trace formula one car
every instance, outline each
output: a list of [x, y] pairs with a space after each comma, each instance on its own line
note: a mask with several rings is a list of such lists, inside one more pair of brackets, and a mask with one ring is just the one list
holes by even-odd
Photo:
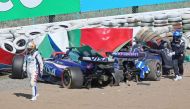
[[130, 80], [135, 78], [136, 80], [137, 81], [141, 79], [146, 79], [158, 81], [161, 79], [162, 73], [162, 60], [160, 55], [158, 54], [148, 52], [150, 51], [145, 51], [144, 52], [143, 47], [141, 44], [137, 44], [133, 46], [132, 47], [130, 51], [122, 52], [117, 52], [107, 53], [107, 55], [110, 55], [114, 57], [116, 61], [115, 65], [116, 70], [121, 71], [123, 71], [124, 81]]
[[[69, 50], [65, 53], [59, 52], [54, 54], [53, 58], [48, 60], [44, 61], [44, 75], [50, 75], [56, 77], [61, 78], [62, 82], [61, 83], [63, 87], [70, 88], [80, 88], [84, 86], [90, 88], [93, 82], [101, 86], [105, 86], [109, 84], [112, 85], [119, 85], [118, 74], [114, 72], [114, 67], [113, 69], [114, 64], [114, 60], [109, 58], [104, 58], [102, 57], [88, 46], [85, 46], [81, 47], [74, 47], [68, 48]], [[42, 77], [42, 79], [46, 79], [43, 76]]]

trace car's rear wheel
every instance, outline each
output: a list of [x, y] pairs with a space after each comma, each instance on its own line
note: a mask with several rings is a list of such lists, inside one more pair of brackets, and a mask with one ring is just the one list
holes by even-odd
[[147, 76], [147, 79], [155, 81], [160, 81], [162, 74], [162, 67], [161, 63], [157, 60], [152, 60], [147, 63], [150, 70], [150, 72]]
[[12, 68], [12, 78], [17, 79], [22, 79], [26, 77], [26, 73], [23, 71], [24, 57], [23, 55], [15, 55], [13, 59]]
[[66, 68], [63, 73], [63, 79], [62, 83], [63, 87], [70, 89], [77, 88], [82, 88], [84, 79], [82, 71], [81, 72], [80, 68], [70, 67], [72, 68]]

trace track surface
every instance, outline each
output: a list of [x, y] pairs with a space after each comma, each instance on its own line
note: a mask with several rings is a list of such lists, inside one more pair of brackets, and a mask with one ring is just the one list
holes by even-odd
[[0, 76], [0, 103], [1, 109], [189, 109], [190, 105], [190, 63], [185, 63], [185, 74], [183, 80], [176, 82], [172, 80], [172, 76], [166, 77], [162, 77], [161, 81], [145, 81], [141, 84], [137, 85], [135, 82], [130, 82], [130, 87], [123, 83], [117, 87], [106, 87], [101, 89], [97, 88], [93, 88], [89, 90], [87, 89], [70, 89], [61, 88], [57, 85], [39, 83], [39, 91], [40, 95], [37, 101], [33, 102], [29, 100], [31, 96], [31, 90], [29, 86], [29, 82], [28, 79], [20, 80], [13, 80], [9, 78], [5, 75], [6, 76]]

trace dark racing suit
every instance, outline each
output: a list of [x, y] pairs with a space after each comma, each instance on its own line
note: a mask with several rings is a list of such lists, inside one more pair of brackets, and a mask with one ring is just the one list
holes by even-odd
[[173, 40], [171, 43], [172, 50], [176, 53], [172, 56], [172, 58], [174, 66], [174, 71], [175, 75], [179, 75], [179, 76], [183, 75], [184, 70], [183, 69], [183, 65], [185, 54], [184, 55], [185, 47], [185, 42], [182, 40], [181, 40], [177, 42]]

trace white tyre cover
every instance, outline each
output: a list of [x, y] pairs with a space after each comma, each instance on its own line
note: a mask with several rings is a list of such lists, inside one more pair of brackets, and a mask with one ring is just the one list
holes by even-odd
[[3, 49], [8, 52], [15, 54], [16, 53], [16, 49], [14, 47], [13, 43], [9, 41], [6, 40], [2, 42], [1, 47]]
[[24, 50], [26, 47], [27, 41], [28, 43], [28, 38], [23, 36], [21, 37], [17, 37], [13, 42], [13, 44], [17, 51], [18, 50]]

